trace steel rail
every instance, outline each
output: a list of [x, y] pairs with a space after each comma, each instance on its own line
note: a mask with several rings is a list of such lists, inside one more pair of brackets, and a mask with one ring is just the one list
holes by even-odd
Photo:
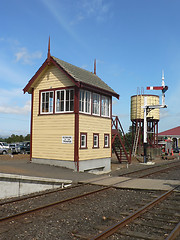
[[[155, 168], [167, 166], [173, 164], [177, 162], [171, 162], [173, 163], [169, 163], [162, 165], [154, 166], [146, 168], [147, 169], [142, 169], [136, 170], [132, 172], [125, 173], [118, 176], [120, 177], [132, 174], [136, 173], [150, 170]], [[176, 165], [171, 167], [167, 167], [166, 170], [180, 165], [180, 164], [176, 164]], [[159, 169], [158, 171], [160, 171]]]
[[[146, 174], [143, 175], [137, 178], [143, 178], [150, 175], [157, 174], [155, 173], [163, 171], [176, 167], [180, 165], [179, 163], [178, 165], [174, 166], [164, 169], [163, 169], [156, 171]], [[93, 184], [93, 182], [97, 183], [95, 184], [98, 185], [97, 182], [100, 181], [104, 180], [109, 178], [109, 176], [107, 177], [106, 175], [106, 177], [94, 180], [90, 182], [84, 184]], [[131, 180], [132, 179], [126, 179], [126, 180], [118, 182], [118, 183], [113, 184], [113, 186], [110, 187], [116, 187], [115, 185], [118, 185], [116, 184], [127, 182]], [[142, 170], [137, 170], [133, 172], [127, 174], [128, 175], [132, 173], [141, 172], [145, 171], [143, 170], [145, 169], [140, 169]], [[124, 175], [120, 175], [117, 177], [125, 176], [126, 174], [122, 174]], [[145, 170], [147, 170], [152, 169], [150, 168], [146, 169]]]
[[90, 195], [95, 194], [99, 192], [101, 192], [109, 189], [113, 187], [109, 186], [108, 187], [104, 187], [104, 188], [93, 191], [87, 193], [72, 197], [73, 198], [69, 198], [59, 201], [55, 202], [42, 206], [29, 210], [15, 214], [11, 215], [6, 217], [0, 218], [0, 222], [3, 222], [16, 219], [16, 218], [30, 214], [36, 212], [41, 211], [41, 210], [50, 208], [55, 206], [58, 205], [76, 200]]
[[[42, 210], [46, 208], [53, 207], [53, 206], [67, 202], [69, 202], [79, 198], [82, 198], [89, 195], [99, 192], [115, 187], [116, 186], [109, 186], [101, 189], [97, 190], [87, 193], [63, 200], [46, 205], [33, 209], [27, 211], [12, 215], [8, 216], [9, 217], [0, 218], [0, 222], [1, 222], [12, 219], [35, 212]], [[56, 192], [66, 190], [67, 188], [65, 189], [59, 189], [53, 190], [50, 192], [37, 194], [33, 196], [20, 198], [21, 199], [12, 200], [0, 203], [0, 206], [11, 203], [21, 201], [28, 199], [31, 199], [40, 196], [53, 193]], [[83, 184], [81, 186], [89, 184], [91, 184], [91, 182]], [[68, 189], [78, 187], [80, 186], [73, 186]], [[135, 172], [144, 171], [142, 170], [136, 170], [138, 171], [133, 171]], [[95, 180], [92, 182], [97, 181], [95, 182], [102, 180], [102, 179], [97, 180]], [[139, 178], [142, 178], [147, 175], [144, 175]], [[109, 177], [104, 177], [103, 179], [104, 179], [106, 179]], [[128, 181], [130, 180], [126, 180], [124, 181]], [[174, 165], [173, 167], [175, 167]], [[153, 174], [152, 172], [151, 174]], [[116, 184], [118, 184], [117, 182]]]
[[176, 167], [180, 166], [180, 164], [177, 164], [177, 165], [164, 168], [165, 169], [161, 169], [151, 173], [144, 174], [144, 175], [139, 177], [139, 178], [143, 178], [154, 174], [167, 171]]
[[[34, 196], [29, 196], [21, 197], [17, 199], [14, 200], [14, 199], [6, 201], [0, 202], [0, 206], [7, 204], [18, 202], [29, 199], [32, 199], [40, 196], [47, 195], [58, 192], [63, 191], [65, 190], [74, 188], [79, 187], [79, 185], [75, 185], [67, 188], [51, 190], [51, 191], [44, 193], [45, 192], [36, 194], [32, 195]], [[159, 167], [162, 167], [160, 166], [153, 166], [155, 167], [145, 168], [147, 169], [142, 169], [127, 173], [120, 175], [119, 176], [119, 177], [132, 174], [134, 173], [141, 172]], [[180, 165], [178, 164], [175, 166], [174, 166], [164, 169], [158, 170], [158, 171], [143, 175], [138, 178], [141, 178], [154, 174], [154, 173], [164, 171]], [[100, 178], [98, 181], [97, 179], [92, 181], [88, 183], [83, 183], [79, 182], [80, 186], [89, 185], [87, 184], [92, 184], [93, 182], [97, 182], [108, 178], [106, 175], [104, 178]], [[165, 164], [165, 165], [169, 165], [174, 163], [170, 163], [169, 164]], [[127, 179], [126, 181], [128, 181]]]
[[180, 221], [176, 226], [171, 232], [167, 238], [164, 240], [173, 240], [179, 235], [180, 231]]
[[173, 193], [173, 191], [179, 186], [177, 186], [163, 194], [151, 202], [147, 204], [130, 215], [124, 219], [113, 225], [109, 227], [103, 231], [99, 234], [98, 234], [94, 237], [89, 240], [100, 240], [105, 239], [110, 236], [112, 235], [120, 229], [124, 227], [126, 225], [134, 220], [149, 209], [153, 207], [153, 206], [157, 204], [161, 201], [165, 199], [171, 194]]
[[31, 199], [42, 196], [45, 195], [43, 196], [59, 192], [64, 191], [68, 189], [72, 189], [80, 186], [76, 185], [74, 186], [62, 188], [59, 188], [51, 190], [47, 192], [42, 192], [34, 194], [31, 196], [24, 196], [23, 198], [23, 196], [17, 199], [13, 199], [1, 202], [0, 201], [0, 206], [2, 206], [6, 204], [15, 203], [21, 201], [28, 200], [26, 199]]

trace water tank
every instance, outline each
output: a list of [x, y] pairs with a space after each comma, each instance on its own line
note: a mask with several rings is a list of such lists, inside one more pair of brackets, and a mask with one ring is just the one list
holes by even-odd
[[[131, 96], [131, 121], [138, 120], [138, 119], [140, 120], [144, 119], [144, 109], [142, 108], [144, 105], [144, 98], [147, 97], [147, 105], [159, 105], [159, 96], [155, 95], [147, 95], [143, 94], [141, 95], [137, 95]], [[153, 109], [148, 113], [147, 117], [152, 118], [154, 120], [159, 120], [160, 116], [159, 109]]]

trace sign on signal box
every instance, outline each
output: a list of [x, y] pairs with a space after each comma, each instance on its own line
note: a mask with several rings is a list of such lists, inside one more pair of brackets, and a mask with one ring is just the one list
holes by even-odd
[[62, 136], [62, 143], [65, 144], [72, 144], [72, 136]]

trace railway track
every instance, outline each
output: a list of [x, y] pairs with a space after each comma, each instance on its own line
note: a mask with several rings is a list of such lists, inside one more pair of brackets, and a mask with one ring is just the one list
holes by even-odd
[[[56, 198], [60, 200], [49, 202], [43, 205], [43, 201], [38, 197], [48, 196], [41, 193], [39, 196], [36, 195], [29, 198], [27, 197], [18, 200], [17, 198], [18, 202], [12, 200], [7, 202], [0, 203], [0, 207], [2, 210], [6, 206], [7, 209], [10, 209], [13, 204], [14, 208], [14, 212], [6, 214], [6, 212], [0, 219], [0, 234], [1, 232], [1, 225], [3, 226], [7, 222], [14, 223], [17, 219], [17, 224], [20, 219], [24, 219], [31, 218], [33, 213], [34, 218], [38, 212], [43, 214], [43, 212], [51, 211], [59, 206], [64, 206], [72, 202], [72, 206], [75, 205], [80, 201], [82, 202], [82, 206], [93, 198], [99, 200], [103, 194], [106, 195], [111, 194], [111, 192], [116, 190], [110, 186], [104, 187], [96, 185], [96, 186], [87, 184], [83, 184], [71, 187], [67, 189], [62, 189], [57, 191], [55, 190], [51, 193], [44, 193], [49, 195], [54, 194], [57, 192], [61, 195], [66, 192], [74, 191], [69, 196], [62, 199], [61, 200], [59, 196]], [[133, 239], [133, 234], [134, 230], [130, 229], [126, 231], [122, 229], [120, 235], [119, 232], [112, 235], [112, 239]], [[32, 203], [31, 205], [30, 203], [29, 208], [26, 208], [22, 211], [18, 211], [17, 205], [20, 203], [26, 205], [28, 204], [22, 201], [29, 201], [30, 198], [32, 202], [33, 201], [40, 202], [40, 206], [34, 208]], [[168, 238], [172, 240], [179, 230], [179, 220], [176, 220], [173, 224], [173, 220], [170, 220], [174, 227], [174, 232], [173, 230], [171, 234], [169, 229], [167, 234], [173, 236], [173, 238]], [[90, 235], [86, 236], [72, 232], [73, 238], [67, 238], [70, 239], [91, 239]], [[111, 222], [115, 221], [116, 223], [112, 225], [116, 225], [118, 221], [118, 217], [108, 216], [109, 217], [103, 216], [106, 222], [109, 218]], [[141, 227], [144, 218], [145, 220], [144, 214], [142, 219], [138, 218], [134, 224], [136, 229], [138, 225], [137, 222], [141, 220]], [[124, 215], [120, 222], [124, 221], [128, 217]], [[161, 169], [153, 168], [155, 173]], [[171, 192], [171, 194], [169, 190], [169, 195], [174, 194], [174, 188]], [[173, 207], [172, 200], [169, 204], [169, 206]], [[56, 239], [67, 239], [65, 238], [53, 238]], [[112, 195], [112, 205], [114, 199]], [[150, 215], [148, 219], [153, 219]], [[140, 214], [144, 213], [142, 209]], [[178, 219], [180, 218], [180, 215], [177, 215]], [[108, 178], [104, 175], [104, 179]], [[98, 239], [104, 239], [104, 235], [103, 238], [97, 238]], [[110, 235], [107, 239], [111, 239]], [[171, 165], [171, 168], [176, 166]], [[144, 175], [145, 176], [147, 175], [147, 171]], [[104, 229], [101, 228], [101, 231], [104, 231]], [[125, 225], [130, 224], [126, 222]], [[96, 239], [96, 238], [92, 238], [92, 239]], [[179, 198], [180, 201], [180, 195]], [[79, 193], [81, 194], [76, 194]], [[157, 200], [156, 203], [157, 205]], [[178, 205], [178, 200], [177, 203]], [[97, 233], [97, 228], [96, 231]], [[145, 237], [145, 232], [144, 235]], [[149, 239], [151, 238], [146, 238]]]
[[[83, 194], [77, 198], [71, 198], [48, 205], [43, 208], [33, 209], [30, 211], [26, 210], [18, 214], [14, 214], [6, 217], [1, 218], [0, 223], [0, 234], [2, 229], [2, 231], [12, 232], [15, 228], [14, 232], [18, 231], [18, 229], [25, 228], [26, 230], [21, 230], [21, 233], [17, 234], [17, 238], [12, 238], [11, 236], [7, 239], [33, 239], [26, 236], [25, 238], [21, 238], [22, 232], [28, 232], [33, 230], [34, 234], [34, 226], [40, 225], [37, 231], [41, 231], [46, 234], [46, 228], [53, 229], [52, 221], [59, 222], [65, 222], [66, 224], [56, 226], [56, 229], [60, 229], [62, 231], [69, 222], [71, 222], [71, 216], [73, 216], [77, 222], [83, 221], [75, 227], [75, 228], [85, 224], [84, 227], [87, 227], [86, 219], [90, 219], [93, 212], [94, 221], [99, 220], [99, 215], [103, 220], [102, 213], [107, 214], [106, 210], [109, 209], [109, 206], [121, 209], [122, 212], [122, 207], [118, 208], [118, 198], [121, 203], [123, 199], [123, 201], [124, 209], [127, 209], [125, 200], [126, 196], [123, 194], [128, 194], [127, 199], [133, 199], [130, 201], [128, 200], [130, 208], [128, 206], [128, 212], [132, 211], [132, 208], [136, 207], [138, 201], [136, 200], [135, 195], [137, 195], [144, 203], [157, 196], [153, 196], [160, 193], [149, 192], [147, 194], [143, 191], [137, 194], [136, 191], [129, 191], [107, 187], [99, 190], [88, 192], [87, 194]], [[43, 237], [39, 239], [80, 239], [74, 234], [75, 231], [71, 230], [71, 235], [71, 236], [62, 237], [61, 234], [57, 238]], [[45, 220], [46, 223], [47, 219], [51, 219], [43, 231], [42, 227], [41, 222]], [[112, 208], [109, 214], [108, 215], [112, 221], [112, 214], [113, 210]], [[69, 229], [70, 225], [68, 225], [68, 230], [66, 230], [66, 234], [70, 231]], [[119, 210], [115, 209], [115, 213], [119, 213]], [[85, 215], [84, 219], [82, 220], [80, 219], [84, 217], [81, 215]], [[84, 208], [87, 204], [86, 211]], [[78, 211], [81, 216], [77, 215]], [[89, 222], [88, 224], [90, 225], [93, 223]], [[99, 225], [98, 221], [95, 225]], [[119, 197], [115, 197], [118, 195], [119, 193]], [[81, 210], [79, 212], [79, 206]], [[52, 215], [54, 211], [55, 215]], [[29, 225], [31, 226], [29, 231]], [[91, 232], [91, 228], [89, 227], [89, 228]]]
[[[158, 197], [154, 200], [147, 204], [128, 216], [124, 220], [118, 221], [113, 225], [104, 230], [100, 233], [95, 236], [90, 238], [91, 240], [114, 239], [147, 239], [151, 240], [158, 239], [158, 240], [163, 239], [169, 240], [174, 239], [180, 234], [180, 206], [179, 202], [180, 198], [180, 192], [175, 192], [177, 186], [171, 190], [165, 193]], [[175, 202], [172, 207], [172, 201], [176, 201]], [[171, 207], [169, 206], [171, 202]], [[179, 213], [176, 212], [179, 211]]]
[[73, 185], [73, 186], [66, 188], [57, 188], [52, 190], [44, 191], [36, 193], [29, 195], [27, 195], [19, 197], [12, 198], [8, 200], [0, 201], [0, 206], [1, 206], [12, 203], [20, 202], [25, 200], [32, 199], [43, 196], [47, 196], [54, 193], [62, 192], [68, 189], [71, 189], [76, 188], [80, 185]]
[[[114, 200], [112, 193], [114, 192], [112, 191], [117, 191], [113, 188], [107, 187], [106, 188], [98, 189], [94, 191], [89, 192], [85, 194], [82, 194], [73, 198], [65, 199], [61, 201], [41, 207], [37, 209], [33, 209], [29, 211], [25, 211], [20, 213], [5, 217], [0, 219], [0, 232], [1, 230], [1, 226], [7, 226], [7, 221], [9, 222], [10, 226], [15, 223], [18, 224], [20, 220], [21, 226], [25, 224], [33, 222], [35, 221], [30, 219], [38, 218], [37, 219], [42, 215], [46, 217], [50, 217], [52, 213], [52, 211], [57, 211], [52, 209], [57, 209], [57, 206], [62, 205], [64, 206], [61, 209], [59, 214], [61, 215], [64, 208], [66, 206], [68, 206], [68, 213], [69, 212], [73, 211], [69, 208], [70, 207], [76, 209], [76, 205], [82, 205], [82, 206], [90, 203], [92, 205], [96, 205], [96, 200], [103, 199], [107, 205], [107, 201], [106, 199], [107, 195], [111, 196], [112, 194], [112, 205]], [[56, 239], [97, 239], [95, 238], [90, 238], [89, 235], [85, 237], [80, 234], [74, 234], [73, 230], [72, 233], [73, 238], [70, 237], [66, 238], [53, 238]], [[150, 191], [149, 195], [145, 194], [143, 198], [143, 200], [141, 196], [141, 200], [147, 208], [147, 204], [144, 203], [151, 199], [157, 197], [155, 193]], [[106, 215], [100, 218], [104, 220], [110, 219], [112, 221], [111, 222], [115, 220], [117, 223], [118, 216], [114, 217], [110, 214], [106, 219]], [[144, 213], [144, 207], [140, 207], [140, 211], [135, 211], [136, 215]], [[130, 217], [129, 216], [122, 220], [121, 219], [121, 223], [123, 221], [124, 225], [130, 224], [126, 221], [128, 221]], [[91, 211], [87, 213], [86, 219], [90, 218], [88, 215], [91, 214]], [[99, 221], [98, 218], [99, 218], [99, 214], [97, 212], [97, 216], [94, 218]], [[121, 239], [118, 234], [117, 238], [112, 237], [114, 238], [112, 239]], [[170, 195], [173, 191], [174, 189], [170, 191], [167, 193]], [[162, 197], [161, 195], [161, 199], [165, 198], [165, 194], [164, 193]], [[152, 202], [156, 204], [158, 200], [157, 199]], [[103, 238], [96, 238], [99, 239], [105, 239], [103, 235]], [[115, 204], [117, 204], [117, 200], [115, 200]], [[127, 212], [132, 212], [130, 207], [130, 210]], [[15, 229], [19, 228], [16, 225]], [[125, 239], [124, 234], [122, 239]], [[69, 203], [73, 203], [70, 206], [69, 205]], [[98, 225], [98, 221], [97, 224], [94, 224], [95, 226]], [[135, 191], [133, 194], [133, 198], [135, 196], [134, 195]], [[179, 194], [179, 198], [178, 201], [180, 199], [180, 195]], [[96, 215], [96, 212], [92, 213]], [[131, 237], [132, 237], [132, 230], [131, 232]], [[119, 191], [123, 191], [119, 189], [118, 192]], [[89, 199], [90, 195], [92, 197]], [[149, 205], [148, 203], [148, 207], [150, 208]], [[109, 194], [108, 192], [107, 190], [109, 190]], [[153, 206], [151, 203], [151, 207]], [[133, 238], [129, 238], [132, 240]], [[40, 222], [41, 220], [37, 221]], [[122, 213], [121, 210], [120, 213]], [[77, 211], [78, 213], [78, 208]], [[67, 222], [70, 220], [66, 221]], [[97, 233], [97, 228], [96, 231]], [[82, 229], [80, 232], [81, 233]], [[44, 238], [47, 239], [49, 238]]]
[[143, 169], [138, 169], [140, 170], [131, 171], [123, 174], [117, 175], [120, 177], [126, 177], [126, 176], [130, 177], [143, 178], [160, 173], [162, 173], [170, 170], [176, 168], [180, 167], [180, 163], [178, 162], [170, 162], [172, 163], [163, 164], [165, 165], [153, 166]]
[[[33, 213], [37, 213], [38, 212], [46, 209], [55, 207], [55, 206], [70, 202], [77, 200], [81, 198], [84, 198], [90, 195], [92, 195], [100, 192], [105, 191], [111, 188], [112, 187], [104, 187], [88, 192], [86, 192], [82, 194], [77, 195], [57, 201], [42, 205], [41, 206], [30, 209], [26, 209], [23, 211], [5, 216], [0, 218], [0, 223], [5, 222], [9, 220], [14, 220], [20, 217], [23, 217]], [[6, 205], [13, 202], [11, 202], [5, 203], [5, 202], [0, 206]], [[27, 197], [26, 199], [22, 199], [22, 201], [25, 200], [29, 199]]]
[[[72, 186], [65, 189], [59, 189], [53, 190], [46, 192], [39, 193], [32, 196], [25, 196], [17, 199], [13, 199], [1, 202], [0, 203], [0, 207], [3, 207], [4, 205], [13, 204], [18, 204], [18, 202], [22, 202], [27, 200], [27, 201], [35, 199], [35, 200], [40, 202], [40, 201], [44, 202], [41, 199], [41, 197], [45, 197], [52, 194], [61, 193], [65, 191], [69, 191], [73, 189], [82, 188], [80, 187], [85, 188], [83, 192], [82, 193], [78, 195], [74, 195], [71, 197], [57, 201], [42, 205], [38, 207], [32, 208], [32, 205], [31, 208], [33, 209], [25, 209], [25, 211], [20, 213], [12, 214], [10, 215], [12, 216], [3, 217], [3, 219], [0, 215], [0, 222], [10, 219], [12, 219], [20, 216], [27, 215], [31, 213], [39, 211], [43, 209], [49, 208], [55, 206], [59, 204], [63, 204], [63, 203], [72, 201], [91, 195], [95, 194], [98, 192], [104, 191], [109, 189], [113, 186], [102, 187], [89, 192], [86, 192], [86, 186], [89, 184], [80, 184], [78, 185]], [[159, 167], [153, 167], [143, 170], [136, 170], [136, 171], [121, 175], [119, 176], [125, 176], [133, 174], [141, 173], [140, 174], [139, 178], [147, 177], [147, 176], [155, 174], [166, 171], [170, 169], [177, 168], [175, 167], [180, 166], [180, 164], [172, 164], [171, 162], [170, 166], [162, 169], [159, 169]], [[109, 178], [108, 176], [104, 176], [104, 180]], [[118, 186], [118, 183], [114, 184]], [[98, 182], [97, 178], [95, 181]], [[146, 172], [150, 170], [150, 172]], [[126, 180], [124, 181], [128, 181], [130, 180]], [[93, 181], [90, 182], [93, 183]], [[60, 196], [56, 197], [59, 198], [59, 197]]]

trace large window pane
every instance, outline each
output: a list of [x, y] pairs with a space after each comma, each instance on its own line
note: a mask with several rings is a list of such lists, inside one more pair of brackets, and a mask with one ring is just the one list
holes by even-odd
[[110, 115], [110, 98], [105, 96], [102, 96], [101, 103], [101, 115], [107, 117], [111, 116]]
[[74, 91], [72, 88], [71, 90], [67, 89], [68, 90], [60, 90], [56, 91], [56, 112], [65, 112], [74, 111]]
[[53, 92], [43, 92], [41, 95], [41, 113], [53, 113]]
[[93, 93], [93, 114], [98, 115], [100, 115], [100, 95], [95, 93]]
[[74, 111], [74, 90], [70, 90], [70, 111]]
[[79, 111], [85, 113], [91, 113], [91, 93], [89, 91], [81, 90], [80, 91], [79, 107]]

